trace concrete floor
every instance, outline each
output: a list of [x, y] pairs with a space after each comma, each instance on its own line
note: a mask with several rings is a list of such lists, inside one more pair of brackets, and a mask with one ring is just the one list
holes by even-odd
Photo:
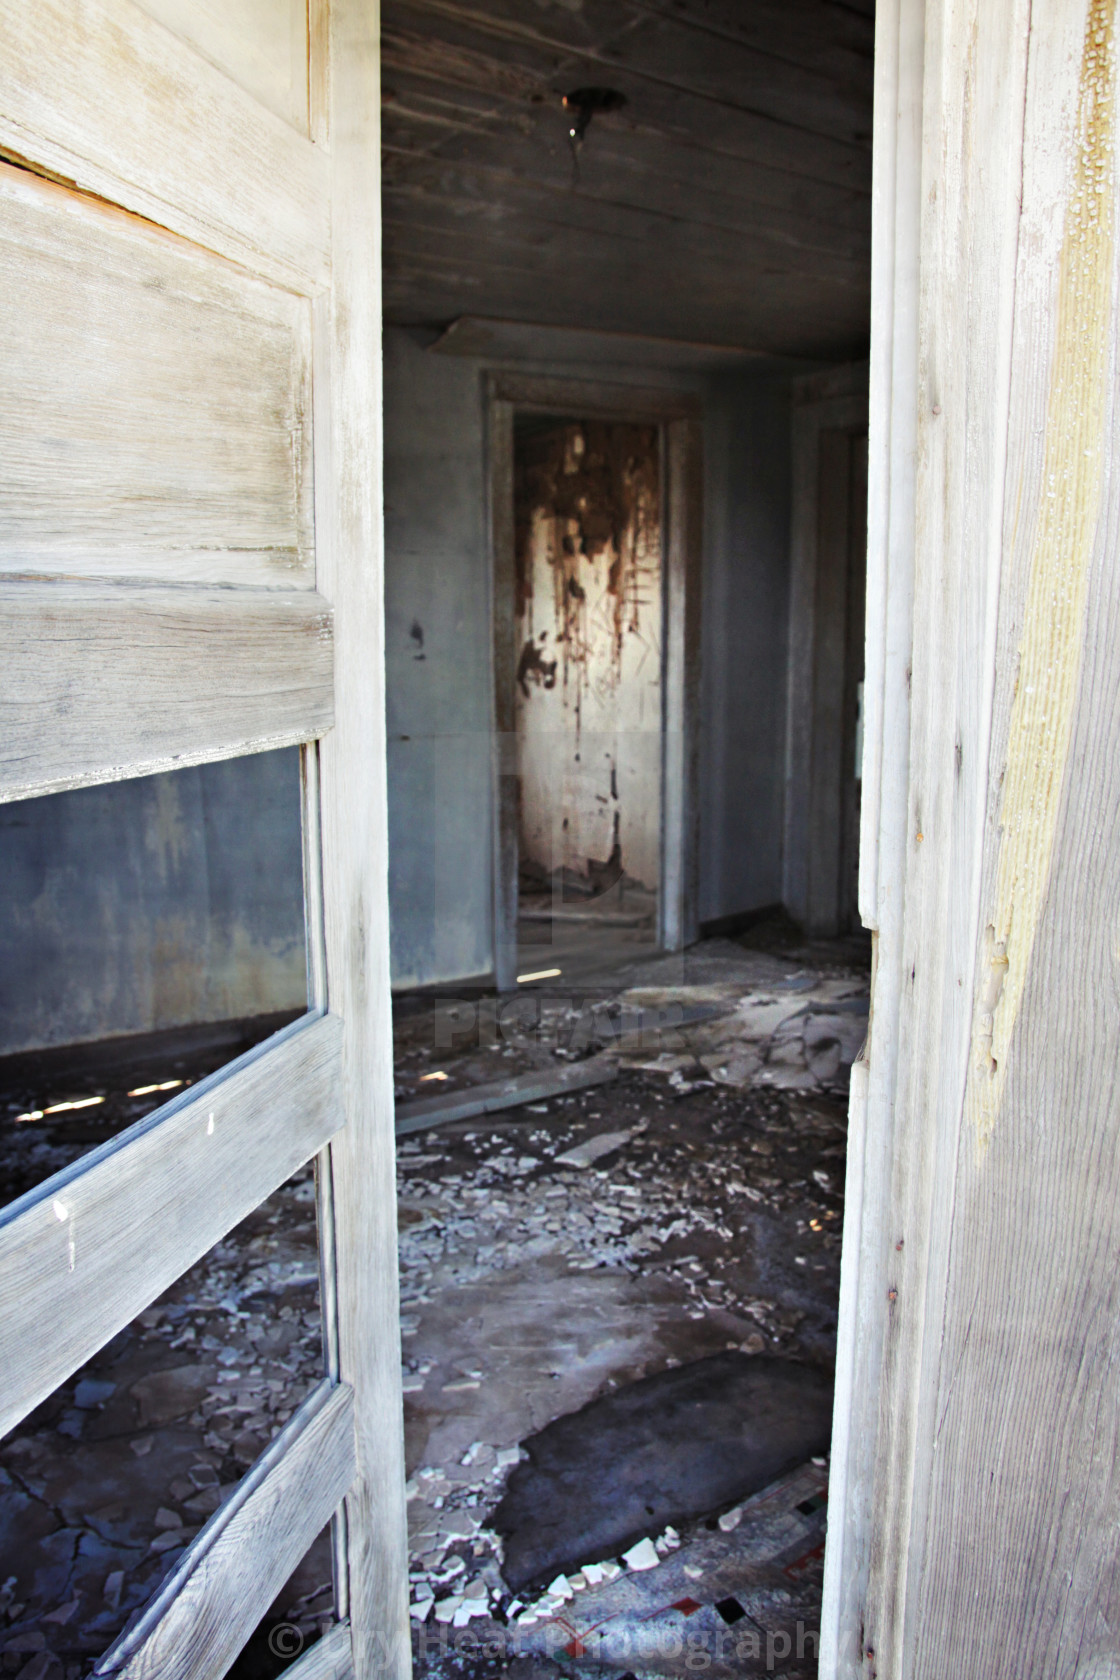
[[[474, 1026], [448, 1041], [448, 1000], [402, 1006], [398, 1031], [398, 1096], [480, 1083], [499, 1074], [605, 1052], [619, 1063], [613, 1084], [409, 1138], [400, 1149], [402, 1349], [418, 1667], [423, 1671], [558, 1673], [545, 1631], [557, 1618], [511, 1607], [489, 1518], [526, 1434], [635, 1378], [733, 1346], [829, 1367], [833, 1358], [843, 1164], [845, 1072], [862, 1036], [867, 981], [859, 948], [753, 950], [718, 940], [680, 959], [635, 956], [598, 988], [526, 997], [479, 1043], [477, 1000], [464, 1000], [459, 1026], [475, 1009]], [[312, 1185], [307, 1171], [289, 1183], [19, 1428], [0, 1448], [0, 1663], [20, 1680], [79, 1680], [320, 1372]], [[330, 1604], [327, 1537], [321, 1538], [234, 1671], [245, 1680], [282, 1672], [268, 1635], [283, 1620], [310, 1641]], [[691, 1556], [696, 1601], [736, 1569], [777, 1569], [757, 1553], [763, 1528], [752, 1518], [717, 1541], [701, 1526], [645, 1580], [655, 1597]], [[7, 1198], [89, 1147], [88, 1114], [4, 1127]], [[765, 1635], [790, 1608], [759, 1575], [745, 1625], [763, 1639], [762, 1656], [730, 1654], [730, 1673], [766, 1672]], [[99, 1132], [129, 1123], [144, 1106], [127, 1072], [97, 1078]], [[696, 1024], [625, 1036], [621, 1009], [701, 1012]], [[426, 1597], [446, 1605], [473, 1592], [469, 1624], [418, 1618]], [[797, 1610], [805, 1626], [819, 1591], [819, 1555], [797, 1575]], [[606, 1133], [628, 1134], [587, 1167], [560, 1158]], [[34, 1092], [13, 1092], [13, 1110], [60, 1095], [43, 1073]], [[782, 1520], [797, 1545], [811, 1537], [788, 1495]], [[201, 1077], [206, 1057], [164, 1070], [169, 1077]], [[577, 1662], [624, 1670], [604, 1650]], [[797, 1657], [769, 1672], [812, 1673]], [[663, 1654], [648, 1672], [676, 1672], [673, 1657]], [[82, 1095], [72, 1073], [63, 1095]]]

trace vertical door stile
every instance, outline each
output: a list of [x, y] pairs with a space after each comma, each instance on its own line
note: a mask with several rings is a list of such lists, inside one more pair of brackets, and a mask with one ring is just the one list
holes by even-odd
[[345, 1503], [345, 1538], [336, 1529], [336, 1546], [346, 1557], [339, 1597], [350, 1618], [355, 1680], [409, 1673], [407, 1554], [396, 1247], [396, 1216], [389, 962], [383, 662], [383, 584], [380, 250], [379, 18], [369, 0], [332, 0], [327, 27], [312, 25], [311, 87], [326, 89], [327, 121], [312, 115], [313, 132], [325, 135], [330, 158], [332, 218], [331, 290], [315, 300], [315, 440], [317, 583], [335, 611], [335, 725], [319, 745], [325, 962], [330, 1008], [344, 1019], [343, 1086], [346, 1122], [330, 1155], [339, 1376], [354, 1389], [358, 1474]]

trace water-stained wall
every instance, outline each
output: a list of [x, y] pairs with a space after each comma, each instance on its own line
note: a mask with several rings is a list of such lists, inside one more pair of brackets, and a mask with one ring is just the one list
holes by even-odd
[[520, 781], [520, 850], [523, 870], [547, 877], [562, 868], [599, 887], [623, 876], [655, 891], [659, 880], [661, 681], [661, 515], [659, 433], [656, 426], [601, 422], [544, 422], [536, 418], [516, 433], [515, 466], [517, 672], [515, 693]]
[[306, 1000], [298, 756], [290, 749], [0, 806], [0, 1054], [300, 1008]]
[[[393, 981], [397, 988], [483, 976], [492, 966], [492, 603], [487, 521], [485, 362], [435, 353], [402, 328], [386, 332], [385, 384], [386, 604], [390, 912]], [[551, 367], [543, 362], [530, 371], [695, 392], [704, 399], [704, 472], [699, 831], [701, 919], [718, 919], [780, 899], [789, 590], [789, 376], [773, 369], [718, 375], [633, 367]]]

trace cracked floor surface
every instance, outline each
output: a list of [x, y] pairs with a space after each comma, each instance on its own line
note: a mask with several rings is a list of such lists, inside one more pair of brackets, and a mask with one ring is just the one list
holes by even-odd
[[[489, 1044], [465, 1030], [449, 1042], [430, 1002], [399, 1012], [397, 1096], [449, 1089], [607, 1049], [620, 1066], [611, 1085], [408, 1138], [399, 1149], [403, 1366], [415, 1628], [420, 1669], [477, 1666], [479, 1658], [430, 1644], [433, 1630], [467, 1622], [467, 1635], [522, 1625], [501, 1578], [499, 1550], [485, 1523], [526, 1433], [633, 1378], [731, 1346], [829, 1365], [834, 1351], [847, 1068], [862, 1037], [867, 981], [859, 950], [760, 952], [719, 940], [680, 959], [645, 959], [596, 993], [517, 1002]], [[307, 1169], [266, 1203], [21, 1425], [0, 1449], [0, 1666], [22, 1680], [80, 1680], [321, 1373], [312, 1181]], [[129, 1097], [128, 1082], [16, 1092], [5, 1134], [6, 1201], [162, 1099]], [[234, 1672], [248, 1680], [282, 1671], [267, 1645], [268, 1626], [284, 1618], [308, 1641], [330, 1611], [328, 1543], [321, 1536]], [[626, 1001], [671, 1023], [647, 1041], [624, 1032]], [[96, 1095], [98, 1108], [16, 1123], [13, 1116]], [[554, 1661], [503, 1647], [486, 1668]], [[677, 1029], [667, 1011], [689, 1005], [703, 1017]], [[167, 1077], [200, 1078], [213, 1063], [166, 1068]]]

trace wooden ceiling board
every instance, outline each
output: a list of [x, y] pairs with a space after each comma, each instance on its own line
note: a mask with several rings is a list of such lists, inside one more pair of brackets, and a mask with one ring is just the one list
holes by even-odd
[[[383, 7], [385, 308], [389, 321], [442, 325], [468, 314], [594, 331], [635, 333], [785, 355], [858, 356], [866, 346], [868, 304], [872, 24], [866, 8], [848, 0], [534, 0], [386, 0]], [[560, 94], [579, 85], [608, 85], [625, 94], [625, 108], [593, 119], [575, 171]]]

